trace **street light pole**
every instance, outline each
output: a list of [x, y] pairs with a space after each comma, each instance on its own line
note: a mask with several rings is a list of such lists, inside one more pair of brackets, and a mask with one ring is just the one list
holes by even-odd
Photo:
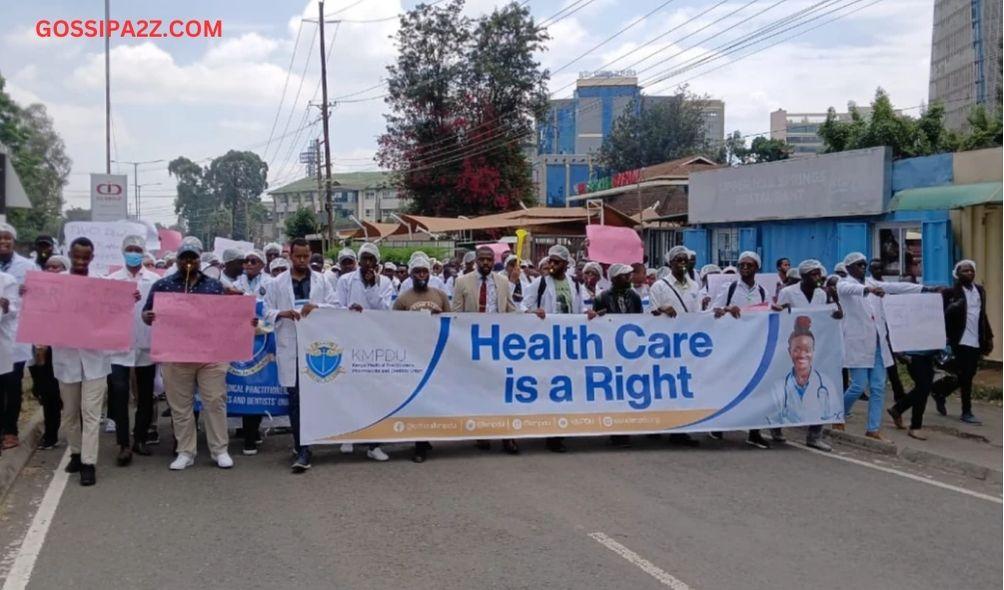
[[329, 249], [334, 243], [333, 210], [331, 187], [331, 161], [329, 127], [329, 109], [326, 71], [325, 38], [324, 25], [325, 21], [324, 12], [324, 1], [320, 0], [318, 4], [319, 10], [319, 23], [321, 76], [322, 90], [322, 114], [325, 160], [325, 202], [327, 225], [327, 237]]
[[136, 220], [140, 218], [141, 204], [138, 179], [138, 165], [145, 164], [149, 164], [163, 162], [163, 159], [156, 159], [158, 160], [146, 161], [115, 161], [116, 163], [133, 165], [134, 169], [134, 189], [135, 211]]

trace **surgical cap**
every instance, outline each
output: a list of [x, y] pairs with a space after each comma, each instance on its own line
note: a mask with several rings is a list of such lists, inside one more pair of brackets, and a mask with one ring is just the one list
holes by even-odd
[[738, 273], [736, 267], [730, 265], [726, 267], [722, 270], [722, 274], [734, 274]]
[[796, 280], [800, 279], [801, 276], [798, 268], [793, 267], [788, 270], [786, 274], [787, 278]]
[[264, 255], [260, 252], [256, 250], [250, 250], [246, 255], [246, 257], [252, 257], [252, 256], [263, 262], [265, 261], [265, 259]]
[[202, 242], [198, 238], [191, 236], [183, 238], [183, 239], [177, 251], [177, 256], [187, 253], [193, 253], [200, 257], [203, 250]]
[[515, 262], [519, 259], [515, 256], [516, 255], [511, 254], [506, 257], [504, 264], [505, 267], [508, 267], [510, 263]]
[[233, 261], [243, 259], [245, 254], [239, 249], [235, 248], [228, 248], [223, 250], [222, 257], [222, 263], [226, 264]]
[[277, 257], [270, 263], [269, 268], [270, 272], [280, 268], [289, 268], [289, 262], [285, 258]]
[[709, 274], [721, 273], [721, 269], [718, 265], [712, 264], [706, 264], [700, 269], [699, 273], [699, 277], [703, 279], [703, 278]]
[[617, 276], [625, 274], [632, 274], [632, 266], [618, 263], [610, 265], [608, 272], [608, 277], [611, 281]]
[[558, 258], [566, 262], [571, 262], [571, 256], [570, 252], [567, 247], [563, 245], [558, 244], [551, 247], [548, 251], [548, 258]]
[[144, 238], [138, 235], [128, 235], [124, 237], [122, 244], [122, 248], [124, 251], [126, 247], [134, 246], [139, 247], [145, 251], [146, 242]]
[[646, 276], [653, 276], [653, 277], [657, 275], [657, 270], [653, 268], [648, 268], [646, 271]]
[[378, 248], [374, 243], [366, 242], [361, 245], [358, 251], [358, 256], [362, 257], [363, 254], [369, 254], [375, 257], [379, 263], [380, 257], [380, 253]]
[[797, 269], [799, 277], [805, 276], [814, 270], [819, 270], [821, 274], [825, 274], [825, 269], [819, 261], [814, 259], [808, 259], [799, 263]]
[[463, 264], [470, 264], [474, 262], [476, 258], [476, 253], [473, 251], [464, 254], [462, 261], [463, 261]]
[[8, 223], [0, 223], [0, 233], [11, 233], [12, 239], [17, 240], [17, 234], [16, 230], [13, 226]]
[[686, 247], [682, 246], [675, 246], [666, 253], [664, 260], [667, 264], [671, 264], [674, 259], [679, 256], [683, 255], [689, 258], [689, 251]]
[[340, 263], [344, 260], [350, 259], [355, 261], [357, 259], [357, 255], [352, 249], [348, 248], [343, 248], [338, 254], [337, 261]]
[[430, 270], [431, 264], [430, 260], [425, 256], [413, 256], [410, 261], [408, 266], [409, 272], [411, 272], [417, 269], [421, 269]]
[[151, 253], [147, 252], [145, 252], [143, 257], [144, 261], [148, 260], [153, 262], [156, 263], [156, 259]]
[[63, 265], [64, 270], [69, 270], [71, 265], [69, 258], [63, 255], [53, 255], [48, 258], [46, 264], [52, 261], [58, 262]]
[[396, 271], [397, 267], [393, 262], [389, 262], [389, 261], [384, 264], [383, 269], [385, 270]]
[[266, 245], [263, 250], [266, 254], [270, 252], [274, 252], [281, 253], [282, 247], [277, 243], [273, 242]]
[[420, 250], [416, 250], [410, 255], [409, 259], [409, 263], [416, 258], [420, 257], [428, 259], [428, 255], [424, 252]]
[[845, 267], [850, 266], [859, 262], [865, 261], [866, 263], [867, 259], [866, 256], [860, 252], [851, 252], [844, 257], [843, 263]]
[[594, 272], [597, 275], [602, 278], [603, 274], [602, 266], [596, 262], [590, 262], [586, 263], [583, 269], [583, 273], [590, 271]]
[[758, 269], [761, 268], [761, 260], [758, 254], [754, 252], [750, 251], [745, 251], [740, 254], [738, 261], [740, 264], [744, 259], [748, 259], [755, 263]]
[[549, 258], [545, 257], [540, 260], [537, 265], [538, 268], [542, 267], [549, 263]]
[[953, 269], [953, 277], [958, 279], [958, 273], [959, 269], [963, 266], [970, 266], [975, 273], [977, 269], [976, 263], [973, 260], [965, 259], [958, 262]]
[[845, 272], [846, 274], [846, 265], [842, 262], [838, 262], [834, 267], [834, 273]]

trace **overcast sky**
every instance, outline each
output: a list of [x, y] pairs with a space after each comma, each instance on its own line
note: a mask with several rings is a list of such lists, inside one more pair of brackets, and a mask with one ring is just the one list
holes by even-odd
[[[308, 100], [320, 100], [316, 25], [300, 18], [317, 16], [317, 2], [273, 0], [111, 0], [113, 19], [222, 19], [222, 39], [112, 40], [113, 159], [127, 161], [166, 160], [140, 167], [144, 218], [171, 223], [173, 186], [165, 161], [181, 155], [205, 161], [230, 149], [251, 149], [269, 162], [269, 186], [275, 187], [304, 175], [296, 156], [320, 130], [317, 109], [307, 109]], [[771, 110], [822, 111], [832, 105], [843, 111], [848, 101], [867, 104], [881, 85], [899, 108], [917, 107], [927, 100], [933, 0], [860, 0], [805, 25], [824, 25], [791, 39], [801, 28], [782, 33], [758, 45], [646, 87], [646, 94], [667, 93], [684, 81], [694, 91], [726, 101], [726, 129], [751, 134], [768, 132]], [[579, 10], [549, 26], [550, 46], [539, 58], [554, 73], [550, 86], [555, 98], [569, 97], [579, 71], [624, 68], [654, 53], [633, 66], [643, 84], [699, 55], [819, 2], [795, 0], [685, 0], [653, 0], [580, 0]], [[102, 18], [102, 0], [35, 0], [5, 3], [0, 29], [0, 72], [7, 80], [7, 91], [20, 103], [42, 102], [48, 109], [74, 163], [66, 195], [67, 206], [89, 206], [88, 173], [104, 171], [103, 41], [99, 39], [44, 39], [34, 33], [38, 19]], [[392, 37], [399, 23], [390, 21], [328, 25], [326, 36], [332, 49], [328, 70], [330, 96], [355, 100], [381, 96], [385, 66], [395, 58]], [[382, 99], [340, 103], [330, 118], [335, 171], [372, 170], [377, 137], [384, 130]], [[416, 5], [414, 0], [328, 0], [325, 11], [349, 22], [390, 17]], [[576, 0], [529, 0], [528, 7], [540, 22]], [[489, 0], [468, 0], [466, 12], [475, 17], [502, 3]], [[822, 13], [853, 0], [825, 0]], [[637, 21], [629, 30], [594, 50], [595, 45]], [[625, 54], [675, 27], [674, 31], [640, 50]], [[132, 166], [113, 165], [113, 171], [129, 172], [132, 185]]]

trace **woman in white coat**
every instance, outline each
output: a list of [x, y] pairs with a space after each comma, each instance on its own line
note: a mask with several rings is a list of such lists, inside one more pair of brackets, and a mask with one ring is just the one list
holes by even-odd
[[310, 250], [308, 243], [302, 239], [294, 239], [290, 245], [291, 267], [266, 285], [266, 292], [264, 300], [266, 320], [273, 325], [276, 341], [276, 358], [280, 385], [286, 388], [289, 396], [289, 415], [297, 458], [292, 467], [293, 473], [301, 473], [310, 467], [310, 446], [300, 446], [300, 427], [298, 379], [298, 347], [295, 323], [319, 307], [334, 307], [335, 299], [334, 289], [322, 273], [311, 270], [309, 266]]

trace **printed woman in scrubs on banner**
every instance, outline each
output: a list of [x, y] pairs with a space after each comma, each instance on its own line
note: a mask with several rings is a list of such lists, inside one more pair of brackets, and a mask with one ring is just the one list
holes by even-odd
[[788, 351], [794, 367], [773, 387], [772, 395], [775, 405], [774, 411], [767, 418], [770, 423], [775, 425], [807, 423], [811, 424], [841, 419], [842, 391], [836, 387], [813, 366], [815, 340], [811, 330], [811, 318], [807, 316], [798, 316], [795, 321], [794, 329], [788, 340]]

